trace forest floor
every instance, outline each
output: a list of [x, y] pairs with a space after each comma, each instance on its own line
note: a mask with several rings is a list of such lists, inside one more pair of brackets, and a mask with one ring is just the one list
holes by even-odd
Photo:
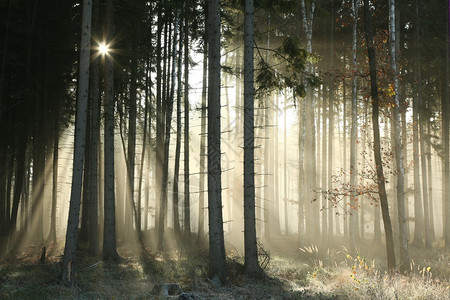
[[[209, 299], [450, 299], [450, 250], [438, 245], [432, 250], [411, 249], [411, 272], [406, 275], [395, 273], [390, 274], [385, 271], [383, 251], [369, 244], [350, 253], [344, 246], [338, 249], [309, 245], [298, 249], [292, 239], [286, 239], [277, 242], [289, 251], [282, 253], [275, 249], [266, 252], [261, 258], [264, 263], [264, 276], [257, 279], [246, 278], [243, 271], [243, 259], [232, 246], [228, 253], [228, 282], [221, 286], [207, 278], [207, 251], [201, 251], [194, 255], [186, 255], [177, 251], [170, 251], [163, 254], [155, 254], [148, 250], [140, 251], [131, 250], [122, 246], [118, 249], [122, 259], [118, 262], [105, 262], [96, 257], [89, 257], [80, 252], [75, 268], [76, 287], [68, 287], [59, 282], [61, 250], [49, 245], [46, 262], [40, 262], [41, 251], [39, 247], [31, 246], [21, 252], [0, 258], [0, 299]], [[154, 286], [161, 283], [178, 283], [185, 293], [180, 296], [163, 297], [152, 293]]]

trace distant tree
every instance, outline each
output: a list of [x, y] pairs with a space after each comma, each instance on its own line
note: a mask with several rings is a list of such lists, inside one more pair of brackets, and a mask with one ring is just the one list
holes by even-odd
[[[189, 163], [190, 159], [190, 138], [189, 115], [190, 111], [189, 94], [189, 19], [190, 13], [188, 3], [184, 1], [184, 24], [183, 28], [184, 32], [184, 103], [184, 176], [184, 237], [185, 243], [190, 246], [191, 228], [190, 199], [190, 167]], [[179, 82], [181, 86], [181, 75]]]

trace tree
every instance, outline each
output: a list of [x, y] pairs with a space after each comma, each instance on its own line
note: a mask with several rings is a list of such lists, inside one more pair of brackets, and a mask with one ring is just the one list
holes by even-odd
[[356, 183], [357, 167], [356, 162], [357, 140], [358, 137], [357, 132], [357, 59], [357, 31], [358, 9], [357, 0], [352, 0], [352, 16], [353, 20], [352, 31], [352, 94], [351, 117], [351, 131], [350, 154], [350, 187], [351, 191], [350, 200], [350, 214], [349, 235], [350, 243], [352, 244], [359, 238], [358, 221], [358, 200], [356, 192]]
[[369, 66], [371, 83], [372, 115], [374, 147], [374, 155], [376, 170], [376, 179], [378, 187], [378, 191], [381, 207], [385, 233], [388, 268], [391, 269], [395, 268], [395, 255], [393, 233], [389, 211], [389, 207], [385, 185], [385, 178], [383, 168], [383, 164], [381, 156], [379, 117], [379, 99], [377, 79], [376, 59], [371, 24], [371, 16], [369, 0], [364, 0], [365, 35], [369, 60]]
[[[316, 188], [315, 156], [314, 127], [314, 87], [305, 80], [306, 92], [306, 96], [304, 100], [304, 110], [302, 106], [301, 108], [304, 113], [304, 121], [300, 121], [303, 127], [300, 130], [304, 136], [304, 144], [300, 148], [301, 153], [304, 148], [304, 154], [300, 153], [300, 157], [305, 156], [299, 159], [305, 163], [304, 168], [304, 174], [305, 182], [303, 194], [306, 212], [306, 231], [307, 237], [311, 238], [319, 234], [319, 223], [318, 216], [319, 212], [315, 204], [312, 205]], [[316, 7], [316, 1], [312, 0], [308, 9], [305, 4], [305, 0], [300, 0], [303, 25], [306, 36], [307, 51], [312, 54], [312, 40], [314, 16]], [[312, 74], [314, 70], [311, 62], [308, 62], [306, 69], [306, 74]]]
[[[119, 256], [116, 249], [116, 230], [115, 207], [115, 175], [114, 166], [115, 162], [114, 151], [114, 128], [115, 124], [114, 111], [115, 104], [114, 87], [114, 70], [113, 59], [109, 54], [105, 54], [105, 68], [104, 83], [105, 87], [104, 110], [104, 172], [104, 223], [103, 246], [103, 258], [106, 260], [118, 260]], [[108, 43], [112, 41], [113, 19], [113, 0], [107, 0], [105, 14], [105, 26], [107, 31], [106, 36], [106, 40]]]
[[226, 267], [223, 225], [222, 206], [221, 162], [221, 150], [220, 101], [220, 4], [220, 0], [208, 0], [208, 101], [208, 206], [209, 228], [209, 276], [214, 280], [222, 282], [225, 281], [227, 272]]
[[400, 256], [400, 270], [403, 272], [409, 270], [409, 255], [407, 235], [406, 219], [404, 195], [404, 176], [405, 172], [403, 162], [401, 137], [400, 114], [399, 79], [397, 63], [396, 38], [396, 24], [395, 20], [396, 16], [395, 11], [395, 0], [390, 0], [389, 3], [390, 28], [389, 26], [390, 40], [390, 51], [391, 67], [394, 78], [393, 92], [394, 90], [393, 127], [391, 130], [393, 131], [394, 141], [395, 157], [397, 172], [397, 204], [399, 228]]
[[258, 261], [258, 255], [256, 235], [255, 216], [255, 192], [254, 145], [254, 55], [253, 51], [254, 39], [254, 5], [253, 0], [246, 0], [244, 8], [245, 15], [244, 20], [244, 234], [245, 256], [245, 269], [247, 274], [254, 276], [261, 272]]
[[83, 5], [82, 26], [80, 60], [78, 90], [77, 115], [76, 122], [74, 148], [73, 171], [69, 213], [67, 230], [62, 269], [62, 280], [68, 284], [73, 285], [73, 278], [74, 272], [73, 266], [75, 255], [77, 240], [81, 199], [83, 168], [83, 163], [84, 159], [88, 100], [89, 94], [89, 79], [90, 57], [91, 31], [92, 7], [92, 1], [84, 0]]
[[[185, 13], [184, 14], [184, 83], [184, 118], [185, 122], [184, 133], [184, 229], [185, 241], [189, 246], [190, 242], [191, 231], [190, 200], [190, 172], [189, 163], [190, 139], [189, 114], [190, 110], [189, 103], [189, 33], [189, 14], [187, 2], [184, 2]], [[181, 78], [180, 81], [181, 84]]]
[[[98, 58], [91, 62], [90, 81], [89, 115], [91, 127], [89, 131], [90, 145], [90, 165], [89, 184], [90, 188], [89, 203], [89, 253], [92, 255], [98, 255], [100, 251], [99, 234], [99, 220], [98, 216], [99, 212], [99, 166], [98, 162], [100, 137], [100, 92], [99, 88], [100, 66], [100, 61]], [[95, 35], [99, 32], [100, 18], [99, 1], [94, 1], [92, 29]]]

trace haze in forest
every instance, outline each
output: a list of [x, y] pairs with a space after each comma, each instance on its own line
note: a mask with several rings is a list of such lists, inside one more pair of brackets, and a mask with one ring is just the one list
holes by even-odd
[[77, 254], [117, 261], [128, 251], [137, 256], [142, 250], [161, 254], [178, 251], [184, 255], [208, 253], [208, 277], [226, 283], [227, 258], [241, 256], [247, 276], [259, 277], [263, 272], [262, 252], [280, 253], [300, 261], [314, 249], [347, 249], [349, 254], [373, 248], [382, 256], [381, 268], [409, 273], [417, 248], [436, 252], [450, 244], [449, 81], [450, 76], [448, 14], [440, 1], [303, 0], [299, 1], [189, 1], [169, 0], [149, 1], [3, 1], [0, 8], [0, 258], [33, 247], [51, 249], [51, 255], [62, 255], [61, 280], [72, 283]]

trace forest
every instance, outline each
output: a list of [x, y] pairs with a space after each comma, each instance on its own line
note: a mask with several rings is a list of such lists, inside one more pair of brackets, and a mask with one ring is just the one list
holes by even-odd
[[450, 4], [442, 0], [152, 0], [1, 0], [0, 5], [0, 299], [434, 299], [450, 299]]

